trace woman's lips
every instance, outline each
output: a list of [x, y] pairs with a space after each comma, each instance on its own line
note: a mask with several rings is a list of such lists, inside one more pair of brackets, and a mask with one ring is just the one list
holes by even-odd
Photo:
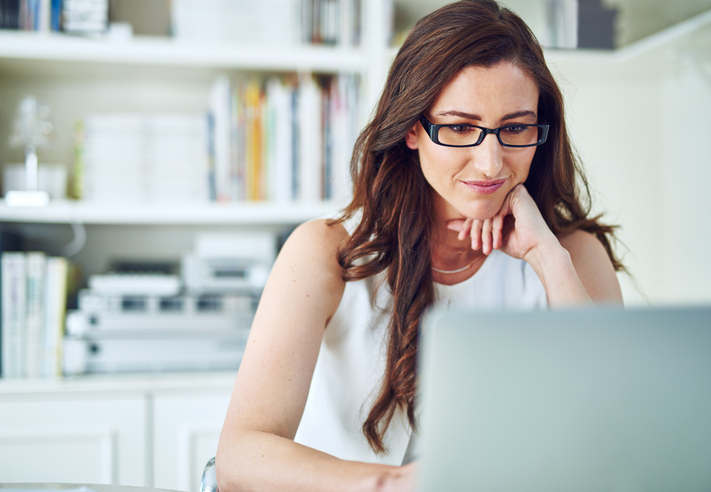
[[462, 183], [470, 189], [478, 193], [483, 194], [493, 194], [505, 183], [506, 179], [501, 179], [486, 181], [462, 181]]

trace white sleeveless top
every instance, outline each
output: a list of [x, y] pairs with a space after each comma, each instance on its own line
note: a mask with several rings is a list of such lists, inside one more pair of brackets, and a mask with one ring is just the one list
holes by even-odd
[[[374, 288], [385, 275], [381, 274], [374, 278], [346, 283], [343, 297], [337, 310], [325, 331], [301, 422], [294, 441], [345, 460], [398, 465], [411, 460], [415, 437], [403, 411], [396, 411], [384, 436], [385, 454], [378, 455], [372, 451], [362, 431], [362, 426], [381, 387], [386, 359], [387, 330], [391, 296], [386, 282], [378, 288], [375, 302], [371, 301]], [[547, 300], [544, 288], [531, 266], [527, 263], [495, 250], [473, 276], [461, 283], [449, 286], [435, 283], [437, 305], [452, 305], [490, 309], [547, 309]], [[350, 222], [346, 227], [349, 233], [353, 230]]]

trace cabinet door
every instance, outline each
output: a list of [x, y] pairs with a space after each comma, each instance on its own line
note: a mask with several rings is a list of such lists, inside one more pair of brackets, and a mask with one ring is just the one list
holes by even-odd
[[0, 482], [40, 482], [113, 484], [146, 486], [145, 430], [146, 401], [141, 396], [122, 398], [74, 398], [66, 396], [60, 398], [49, 397], [33, 399], [5, 400], [0, 402]]
[[156, 395], [154, 401], [154, 487], [159, 488], [194, 492], [198, 490], [203, 469], [207, 461], [215, 455], [220, 432], [226, 413], [230, 397], [230, 390], [216, 390], [209, 392], [196, 392], [166, 395]]

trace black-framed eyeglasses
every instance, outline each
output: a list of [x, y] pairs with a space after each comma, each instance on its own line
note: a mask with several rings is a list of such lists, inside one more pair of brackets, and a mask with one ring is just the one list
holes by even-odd
[[432, 123], [424, 116], [420, 116], [420, 122], [432, 141], [436, 144], [449, 147], [470, 147], [480, 145], [488, 134], [494, 134], [503, 147], [528, 147], [540, 145], [546, 142], [549, 129], [549, 124], [509, 124], [502, 127], [492, 129], [464, 123], [460, 124], [453, 124], [437, 125]]

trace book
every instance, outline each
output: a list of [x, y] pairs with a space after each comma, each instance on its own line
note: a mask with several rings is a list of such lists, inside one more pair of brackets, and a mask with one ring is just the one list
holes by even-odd
[[227, 202], [230, 198], [230, 136], [230, 82], [228, 76], [219, 76], [212, 85], [210, 98], [212, 121], [212, 134], [214, 154], [214, 167], [216, 194], [217, 202]]
[[286, 202], [293, 201], [295, 197], [293, 193], [292, 136], [293, 132], [291, 95], [293, 88], [278, 77], [271, 77], [267, 84], [267, 93], [266, 98], [267, 102], [266, 133], [268, 140], [266, 147], [267, 151], [267, 180], [269, 184], [268, 199], [278, 202]]
[[25, 374], [25, 341], [26, 287], [26, 259], [24, 253], [14, 252], [4, 252], [2, 256], [2, 300], [2, 374], [4, 378], [22, 378]]
[[68, 263], [65, 257], [49, 257], [46, 264], [44, 320], [41, 343], [42, 351], [40, 376], [47, 378], [55, 378], [62, 375], [62, 351], [65, 321], [67, 296]]
[[25, 364], [24, 373], [27, 378], [38, 378], [40, 374], [41, 361], [43, 353], [41, 344], [44, 320], [45, 273], [47, 262], [46, 254], [40, 252], [30, 252], [25, 254], [26, 268], [26, 293], [25, 336], [25, 353], [24, 360]]
[[61, 22], [62, 4], [62, 0], [51, 0], [51, 5], [50, 24], [51, 30], [57, 32], [61, 30]]
[[262, 186], [263, 181], [262, 142], [262, 103], [263, 99], [260, 85], [258, 81], [252, 79], [246, 84], [244, 95], [246, 110], [246, 183], [247, 199], [251, 201], [258, 201], [264, 199], [264, 194]]
[[301, 79], [299, 87], [298, 118], [301, 131], [300, 138], [299, 161], [299, 187], [298, 200], [305, 202], [312, 202], [320, 200], [322, 196], [321, 184], [322, 180], [321, 172], [323, 163], [322, 146], [323, 129], [321, 116], [322, 112], [321, 107], [322, 102], [317, 83], [312, 76], [305, 76]]
[[20, 29], [20, 20], [21, 0], [3, 0], [1, 4], [3, 6], [0, 10], [0, 28], [7, 29]]
[[221, 202], [250, 201], [272, 201], [276, 202], [333, 200], [344, 201], [350, 196], [350, 159], [361, 121], [358, 109], [359, 79], [353, 75], [321, 76], [304, 75], [300, 76], [272, 76], [266, 79], [254, 77], [232, 80], [223, 76], [215, 81], [212, 88], [209, 139], [211, 167], [206, 165], [207, 181], [214, 184], [215, 192], [210, 194], [211, 200]]

